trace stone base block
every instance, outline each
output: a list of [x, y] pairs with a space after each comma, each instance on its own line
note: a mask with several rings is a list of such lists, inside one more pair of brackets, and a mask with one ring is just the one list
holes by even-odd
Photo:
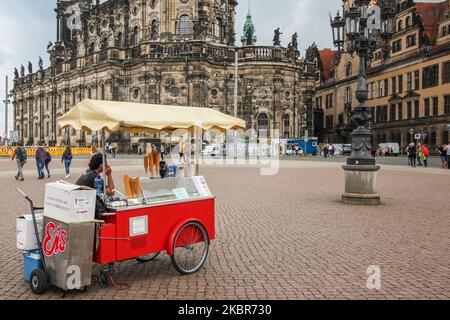
[[381, 205], [381, 199], [377, 192], [377, 173], [381, 166], [363, 165], [347, 165], [342, 167], [345, 171], [345, 191], [342, 197], [342, 202], [346, 204], [371, 205]]

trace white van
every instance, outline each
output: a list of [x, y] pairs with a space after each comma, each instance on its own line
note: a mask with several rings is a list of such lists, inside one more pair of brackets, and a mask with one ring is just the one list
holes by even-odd
[[382, 150], [389, 148], [390, 152], [389, 155], [392, 156], [396, 156], [400, 155], [400, 147], [398, 143], [382, 143], [378, 145], [378, 148]]

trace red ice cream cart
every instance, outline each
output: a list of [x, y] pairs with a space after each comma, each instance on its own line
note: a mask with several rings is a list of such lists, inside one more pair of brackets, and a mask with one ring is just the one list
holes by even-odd
[[[162, 252], [167, 252], [176, 270], [183, 275], [189, 275], [201, 269], [207, 259], [210, 241], [215, 239], [215, 198], [209, 189], [204, 177], [199, 176], [198, 155], [201, 150], [203, 132], [212, 129], [219, 131], [245, 129], [245, 121], [224, 114], [209, 108], [180, 107], [104, 101], [85, 100], [58, 119], [58, 125], [63, 128], [70, 127], [76, 130], [101, 131], [102, 146], [105, 146], [105, 131], [110, 132], [119, 131], [156, 133], [164, 131], [169, 133], [179, 129], [185, 129], [192, 133], [196, 142], [196, 175], [191, 177], [160, 179], [141, 178], [138, 190], [133, 198], [117, 197], [104, 199], [108, 211], [97, 223], [93, 245], [93, 261], [102, 265], [109, 266], [117, 262], [134, 259], [144, 262], [152, 260]], [[57, 258], [43, 255], [43, 270], [38, 270], [32, 274], [30, 284], [34, 293], [45, 292], [48, 281], [66, 292], [66, 274], [60, 275], [50, 274], [56, 270], [66, 270], [60, 266], [74, 262], [74, 254], [80, 257], [86, 252], [78, 248], [79, 242], [71, 239], [69, 234], [67, 241], [75, 248], [67, 249], [64, 256]], [[90, 283], [92, 269], [88, 263], [81, 278], [86, 279], [81, 285], [85, 289]], [[106, 267], [102, 273], [101, 282], [108, 281], [110, 268]], [[103, 165], [106, 165], [106, 155], [103, 147]], [[91, 230], [86, 224], [86, 230]]]

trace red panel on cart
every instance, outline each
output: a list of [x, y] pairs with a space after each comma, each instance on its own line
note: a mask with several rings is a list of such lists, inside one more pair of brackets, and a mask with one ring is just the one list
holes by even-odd
[[[201, 222], [205, 227], [212, 241], [215, 237], [214, 199], [209, 200], [197, 201], [178, 204], [171, 204], [149, 208], [118, 212], [116, 217], [117, 229], [117, 261], [122, 261], [138, 257], [144, 255], [167, 250], [167, 244], [168, 240], [175, 228], [180, 222], [193, 220]], [[148, 217], [148, 232], [142, 235], [134, 236], [130, 235], [131, 229], [130, 221], [137, 218], [140, 224], [140, 218]]]
[[98, 238], [96, 242], [98, 241], [98, 246], [95, 252], [94, 262], [101, 264], [108, 264], [117, 261], [116, 254], [116, 224], [107, 224], [99, 227]]

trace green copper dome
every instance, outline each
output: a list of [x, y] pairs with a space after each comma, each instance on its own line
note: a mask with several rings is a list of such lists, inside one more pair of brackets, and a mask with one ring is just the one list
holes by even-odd
[[243, 45], [246, 45], [247, 41], [247, 32], [249, 32], [251, 33], [252, 45], [253, 45], [257, 42], [257, 38], [255, 34], [255, 28], [252, 20], [252, 16], [250, 12], [248, 12], [244, 26], [243, 30], [244, 32], [243, 36], [241, 38], [241, 43], [242, 41]]

